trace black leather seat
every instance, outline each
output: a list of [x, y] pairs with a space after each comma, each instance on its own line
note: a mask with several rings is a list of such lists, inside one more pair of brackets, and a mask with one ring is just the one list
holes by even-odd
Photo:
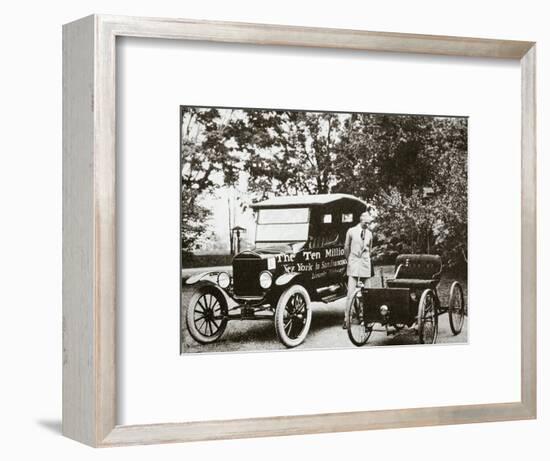
[[399, 278], [397, 279], [391, 279], [387, 280], [388, 287], [403, 288], [413, 288], [418, 289], [435, 288], [440, 281], [436, 279], [419, 279]]
[[439, 278], [442, 268], [441, 257], [437, 255], [419, 254], [404, 254], [397, 257], [395, 267], [396, 267], [395, 278], [386, 280], [388, 287], [403, 288], [420, 289], [435, 288], [439, 282]]

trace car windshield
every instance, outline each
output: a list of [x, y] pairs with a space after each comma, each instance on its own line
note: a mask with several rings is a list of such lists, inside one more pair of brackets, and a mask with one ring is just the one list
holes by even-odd
[[256, 245], [266, 246], [265, 243], [274, 243], [281, 242], [288, 243], [306, 241], [308, 237], [309, 221], [309, 208], [282, 208], [280, 209], [260, 209], [258, 213], [256, 232]]
[[309, 208], [280, 208], [278, 209], [259, 209], [257, 224], [288, 224], [309, 223]]

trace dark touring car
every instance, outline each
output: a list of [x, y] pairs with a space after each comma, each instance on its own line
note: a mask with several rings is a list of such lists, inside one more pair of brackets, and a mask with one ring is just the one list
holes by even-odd
[[346, 296], [346, 259], [344, 253], [344, 243], [347, 230], [358, 223], [360, 215], [367, 209], [366, 203], [350, 195], [343, 194], [316, 195], [272, 198], [252, 205], [256, 215], [255, 248], [238, 253], [232, 261], [233, 275], [218, 271], [201, 273], [186, 280], [186, 284], [196, 286], [187, 309], [186, 318], [188, 330], [193, 339], [202, 344], [212, 343], [221, 338], [229, 320], [273, 320], [277, 337], [287, 347], [295, 347], [303, 342], [309, 330], [312, 316], [311, 301], [331, 302]]

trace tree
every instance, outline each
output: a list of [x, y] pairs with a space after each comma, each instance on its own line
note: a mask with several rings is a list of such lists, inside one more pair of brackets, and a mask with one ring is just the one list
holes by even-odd
[[249, 176], [249, 186], [251, 190], [264, 197], [271, 194], [282, 194], [289, 195], [329, 193], [335, 180], [332, 165], [336, 156], [336, 147], [341, 127], [340, 118], [337, 114], [327, 113], [312, 113], [288, 111], [246, 111], [246, 116], [233, 126], [236, 131], [234, 136], [241, 152], [247, 155], [244, 167]]
[[[379, 221], [379, 231], [382, 243], [378, 249], [381, 255], [405, 251], [418, 252], [429, 252], [441, 254], [446, 268], [462, 271], [466, 270], [467, 260], [467, 122], [465, 118], [436, 117], [422, 120], [414, 142], [418, 144], [417, 164], [413, 169], [397, 168], [394, 174], [403, 174], [399, 184], [389, 185], [372, 198], [380, 212]], [[424, 193], [426, 186], [434, 192], [427, 198]], [[419, 179], [407, 178], [408, 174], [418, 175]], [[386, 174], [394, 168], [386, 166]]]
[[[182, 194], [185, 248], [192, 249], [208, 231], [205, 223], [210, 211], [200, 206], [200, 196], [222, 185], [234, 185], [241, 179], [249, 200], [257, 200], [273, 195], [292, 195], [340, 192], [350, 193], [376, 206], [380, 213], [378, 233], [381, 251], [439, 252], [448, 267], [465, 267], [467, 256], [467, 119], [456, 117], [438, 117], [417, 115], [351, 114], [265, 110], [204, 109], [186, 108], [182, 113]], [[433, 192], [429, 198], [424, 195], [426, 187]], [[247, 199], [239, 201], [244, 210], [247, 205]]]
[[207, 109], [184, 107], [181, 113], [181, 186], [182, 250], [188, 252], [196, 248], [207, 235], [207, 220], [212, 212], [200, 204], [201, 194], [212, 191], [223, 184], [232, 184], [237, 180], [240, 160], [234, 150], [229, 134], [233, 115], [233, 111], [222, 111], [212, 108]]
[[413, 190], [428, 182], [428, 178], [430, 169], [423, 151], [424, 146], [423, 142], [429, 129], [429, 117], [376, 114], [352, 114], [344, 123], [344, 133], [338, 146], [338, 153], [334, 166], [338, 181], [333, 191], [348, 191], [369, 200], [383, 190], [393, 187], [410, 195]]

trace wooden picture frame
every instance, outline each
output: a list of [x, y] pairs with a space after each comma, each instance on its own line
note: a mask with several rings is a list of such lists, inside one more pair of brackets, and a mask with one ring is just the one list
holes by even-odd
[[[63, 26], [63, 435], [93, 446], [109, 446], [269, 436], [511, 420], [536, 418], [536, 152], [535, 43], [531, 42], [283, 26], [186, 20], [119, 17], [93, 15]], [[521, 182], [521, 401], [504, 403], [274, 417], [232, 420], [125, 426], [117, 425], [116, 348], [116, 176], [115, 171], [116, 131], [115, 82], [116, 38], [122, 36], [292, 46], [331, 48], [442, 55], [513, 59], [521, 63], [522, 132], [521, 149]]]

